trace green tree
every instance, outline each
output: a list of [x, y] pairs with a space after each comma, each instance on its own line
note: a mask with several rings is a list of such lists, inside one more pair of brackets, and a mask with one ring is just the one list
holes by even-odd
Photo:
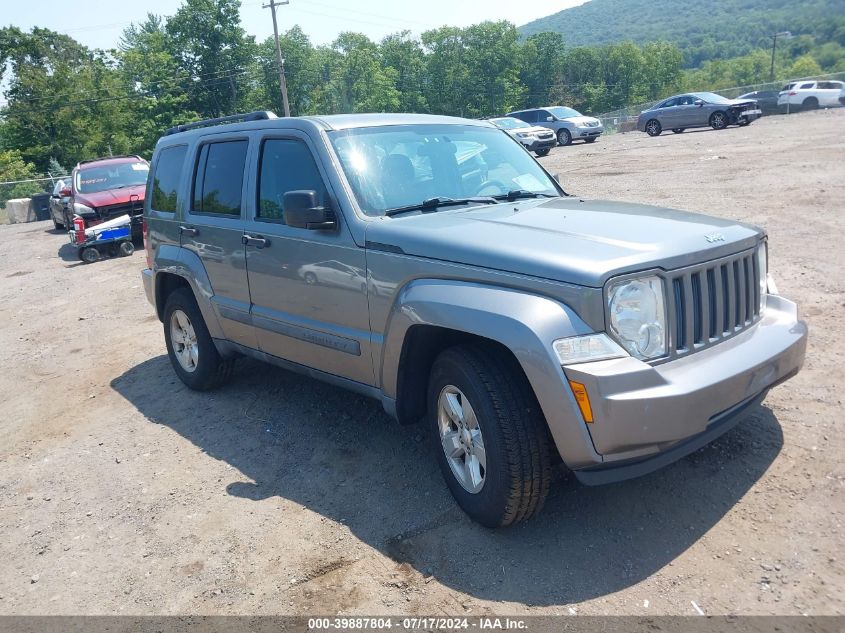
[[[31, 163], [25, 161], [19, 151], [15, 150], [0, 151], [0, 183], [5, 182], [32, 179], [38, 176], [35, 166]], [[4, 207], [7, 200], [26, 197], [43, 190], [43, 186], [36, 182], [0, 185], [0, 207]]]
[[427, 77], [426, 70], [425, 56], [420, 42], [412, 38], [409, 31], [402, 32], [386, 36], [380, 43], [379, 52], [381, 64], [385, 67], [394, 69], [397, 73], [396, 86], [399, 93], [399, 110], [405, 112], [428, 112], [428, 104], [424, 94]]

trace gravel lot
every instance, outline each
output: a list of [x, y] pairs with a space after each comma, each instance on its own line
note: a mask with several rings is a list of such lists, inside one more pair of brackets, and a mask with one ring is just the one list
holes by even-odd
[[377, 403], [256, 362], [242, 361], [230, 386], [211, 394], [192, 394], [177, 380], [167, 361], [160, 325], [143, 295], [139, 274], [144, 254], [87, 265], [76, 262], [74, 249], [47, 223], [0, 227], [0, 558], [0, 614], [331, 614], [696, 614], [693, 602], [706, 614], [842, 614], [845, 589], [843, 387], [845, 268], [842, 241], [845, 234], [845, 109], [763, 119], [748, 127], [649, 137], [634, 132], [555, 150], [543, 161], [574, 194], [681, 207], [765, 225], [770, 233], [771, 266], [782, 294], [798, 301], [812, 331], [804, 372], [776, 390], [745, 422], [714, 444], [645, 479], [591, 489], [562, 477], [538, 520], [511, 529], [490, 531], [470, 523], [451, 501], [420, 428], [395, 426]]

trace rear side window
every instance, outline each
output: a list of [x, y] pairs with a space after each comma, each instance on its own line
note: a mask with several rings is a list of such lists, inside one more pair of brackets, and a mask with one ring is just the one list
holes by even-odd
[[230, 215], [240, 215], [244, 168], [248, 145], [246, 140], [212, 142], [202, 146], [197, 163], [193, 191], [193, 213], [200, 213]]
[[178, 199], [178, 189], [181, 182], [185, 157], [187, 150], [186, 144], [163, 149], [157, 156], [152, 183], [151, 209], [158, 211], [174, 213], [177, 209]]
[[798, 88], [800, 89], [810, 89], [814, 88], [815, 84], [815, 82], [810, 82], [812, 83], [807, 83], [803, 84]]
[[257, 218], [284, 222], [282, 212], [282, 203], [285, 192], [298, 190], [313, 190], [317, 192], [319, 205], [325, 204], [327, 193], [324, 183], [310, 150], [304, 142], [291, 139], [269, 139], [262, 144], [259, 172]]
[[518, 113], [514, 116], [524, 121], [529, 123], [533, 123], [537, 121], [537, 111], [527, 111]]

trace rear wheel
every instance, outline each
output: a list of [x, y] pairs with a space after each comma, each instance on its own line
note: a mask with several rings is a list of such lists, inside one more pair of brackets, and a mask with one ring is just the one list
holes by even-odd
[[715, 130], [719, 130], [724, 129], [728, 126], [728, 119], [727, 114], [721, 111], [718, 111], [713, 113], [710, 117], [709, 122], [710, 126]]
[[550, 441], [544, 418], [524, 375], [514, 359], [503, 352], [482, 343], [453, 347], [440, 354], [433, 365], [429, 380], [428, 397], [429, 424], [435, 441], [438, 462], [449, 489], [459, 506], [474, 520], [488, 527], [504, 526], [530, 518], [541, 509], [547, 495], [551, 478]]
[[685, 130], [685, 128], [676, 128], [672, 129], [672, 132], [676, 134], [680, 134], [684, 132]]
[[557, 131], [557, 137], [559, 145], [564, 146], [570, 145], [572, 141], [572, 137], [570, 132], [565, 128]]
[[819, 100], [815, 97], [808, 97], [803, 101], [802, 105], [802, 109], [809, 110], [813, 110], [819, 108]]
[[125, 256], [130, 256], [134, 253], [135, 249], [134, 244], [130, 241], [125, 241], [120, 243], [119, 250], [120, 255]]
[[231, 375], [234, 361], [223, 359], [217, 350], [209, 333], [192, 292], [186, 288], [179, 288], [168, 296], [164, 311], [164, 335], [169, 358], [176, 373], [182, 382], [191, 389], [203, 391], [212, 389], [225, 383]]
[[645, 130], [649, 136], [655, 137], [660, 135], [662, 131], [662, 127], [659, 121], [655, 119], [651, 119], [646, 123]]

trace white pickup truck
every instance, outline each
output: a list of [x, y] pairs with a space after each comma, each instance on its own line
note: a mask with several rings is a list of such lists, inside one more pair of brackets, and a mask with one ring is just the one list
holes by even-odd
[[839, 100], [840, 93], [845, 89], [845, 82], [828, 80], [826, 81], [800, 81], [792, 82], [783, 87], [778, 96], [778, 105], [781, 109], [802, 110], [816, 109], [820, 107], [834, 107], [840, 105]]

